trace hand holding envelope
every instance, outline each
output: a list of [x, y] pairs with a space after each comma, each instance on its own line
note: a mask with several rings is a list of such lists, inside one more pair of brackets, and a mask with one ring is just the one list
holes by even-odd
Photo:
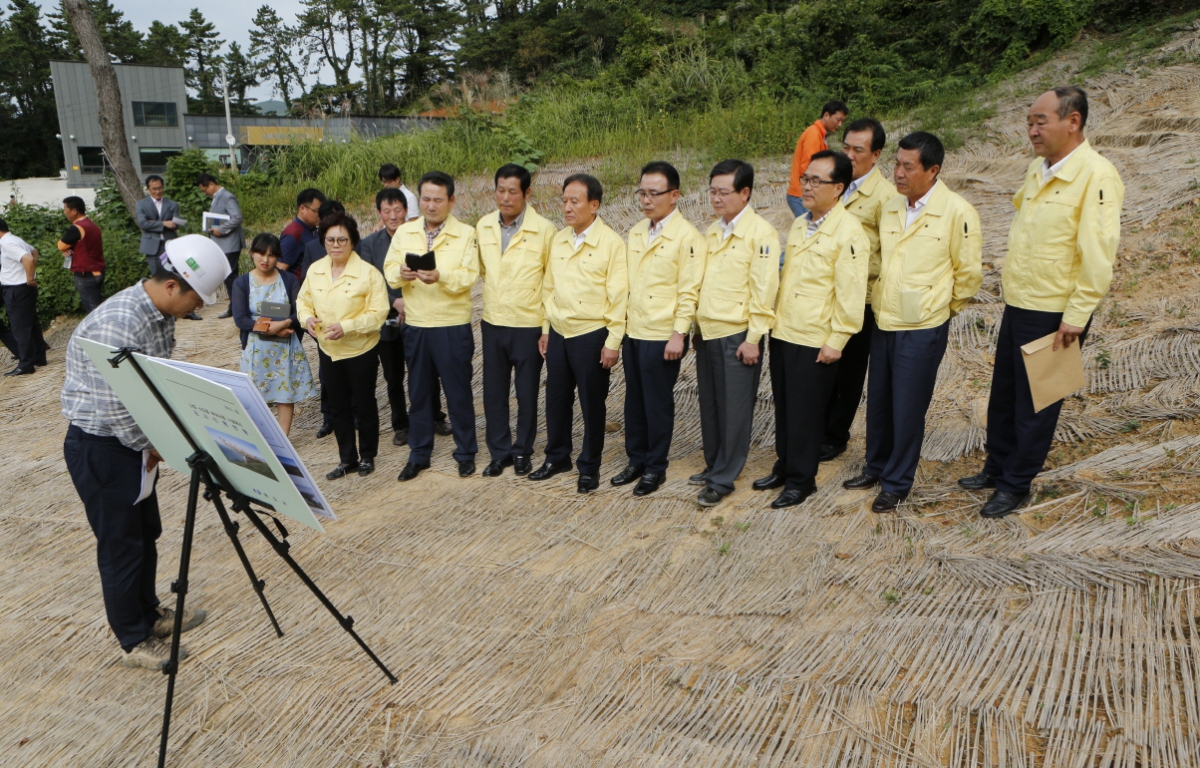
[[1087, 383], [1083, 368], [1080, 341], [1054, 350], [1054, 343], [1057, 333], [1052, 333], [1029, 343], [1021, 346], [1035, 411], [1038, 412], [1083, 388]]

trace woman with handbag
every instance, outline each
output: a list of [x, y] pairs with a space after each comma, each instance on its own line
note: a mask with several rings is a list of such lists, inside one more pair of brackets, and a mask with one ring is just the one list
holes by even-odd
[[301, 328], [296, 316], [296, 299], [300, 289], [299, 282], [292, 274], [277, 270], [276, 264], [281, 255], [281, 246], [277, 236], [265, 233], [255, 237], [250, 249], [255, 269], [236, 278], [232, 288], [231, 307], [235, 323], [240, 330], [242, 348], [241, 370], [250, 376], [262, 393], [267, 403], [276, 406], [277, 418], [285, 434], [289, 434], [296, 402], [314, 397], [316, 390], [310, 368], [301, 343]]
[[331, 480], [343, 477], [353, 471], [364, 477], [372, 473], [379, 442], [379, 423], [376, 389], [380, 332], [390, 308], [386, 284], [381, 272], [354, 252], [360, 238], [355, 218], [343, 212], [334, 212], [321, 220], [317, 234], [328, 254], [306, 269], [304, 282], [297, 299], [297, 317], [307, 331], [316, 337], [326, 374], [322, 385], [328, 387], [334, 432], [339, 448], [339, 465], [325, 477]]

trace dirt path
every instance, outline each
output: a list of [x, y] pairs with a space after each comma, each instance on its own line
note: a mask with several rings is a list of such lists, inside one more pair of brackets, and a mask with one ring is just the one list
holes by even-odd
[[[438, 438], [431, 471], [403, 487], [394, 480], [407, 452], [385, 445], [376, 475], [322, 484], [340, 518], [323, 537], [292, 528], [293, 552], [401, 679], [392, 687], [254, 534], [243, 536], [287, 636], [276, 641], [212, 512], [200, 515], [190, 600], [210, 610], [209, 622], [191, 633], [177, 693], [171, 757], [174, 766], [888, 766], [1191, 766], [1200, 752], [1200, 426], [1200, 265], [1191, 257], [1197, 209], [1177, 206], [1193, 197], [1200, 143], [1200, 67], [1194, 63], [1093, 81], [1092, 141], [1117, 163], [1127, 183], [1127, 226], [1117, 287], [1097, 317], [1088, 359], [1090, 393], [1070, 401], [1035, 507], [999, 523], [984, 523], [974, 514], [981, 499], [954, 489], [953, 478], [978, 463], [998, 303], [977, 303], [955, 320], [914, 502], [882, 518], [865, 510], [866, 493], [842, 492], [839, 482], [860, 468], [861, 417], [847, 459], [823, 466], [818, 496], [798, 510], [773, 511], [748, 485], [772, 463], [769, 388], [760, 392], [751, 457], [735, 495], [714, 512], [699, 513], [685, 477], [701, 467], [695, 376], [690, 357], [680, 381], [678, 426], [668, 484], [647, 501], [609, 487], [580, 498], [570, 475], [538, 486], [516, 477], [458, 479], [447, 438]], [[148, 765], [156, 748], [164, 679], [122, 667], [104, 619], [91, 533], [62, 465], [58, 401], [65, 338], [60, 333], [46, 370], [0, 384], [0, 436], [8, 456], [0, 475], [0, 765]], [[1022, 92], [992, 122], [993, 141], [951, 155], [946, 179], [979, 206], [988, 232], [986, 258], [998, 267], [1011, 210], [1007, 201], [1025, 169]], [[237, 366], [237, 335], [215, 307], [202, 323], [180, 323], [178, 357], [209, 365]], [[169, 471], [159, 485], [166, 531], [160, 543], [162, 596], [175, 568], [186, 483]], [[315, 441], [316, 407], [300, 408], [294, 441], [315, 475], [337, 461], [332, 438]], [[782, 217], [782, 188], [769, 184], [756, 193], [761, 210]], [[623, 466], [621, 432], [606, 444], [605, 478]], [[636, 221], [632, 205], [618, 200], [605, 213], [619, 227]], [[610, 418], [619, 418], [624, 389], [617, 375], [609, 402]], [[1061, 59], [1036, 74], [1054, 82], [1073, 64]], [[468, 211], [484, 207], [485, 187], [464, 195]], [[693, 195], [682, 210], [697, 221], [704, 212]], [[781, 161], [759, 164], [770, 178]]]

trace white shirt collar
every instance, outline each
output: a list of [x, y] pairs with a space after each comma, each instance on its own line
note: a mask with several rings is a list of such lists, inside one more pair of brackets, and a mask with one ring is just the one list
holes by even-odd
[[1048, 159], [1043, 159], [1042, 172], [1042, 184], [1046, 183], [1057, 174], [1074, 153], [1080, 148], [1077, 147], [1055, 164], [1050, 165]]
[[664, 230], [666, 225], [675, 214], [677, 209], [671, 209], [673, 210], [660, 220], [658, 224], [650, 223], [648, 231], [648, 243], [652, 243]]
[[732, 235], [740, 219], [750, 207], [747, 204], [732, 220], [727, 223], [724, 222], [723, 219], [719, 221], [723, 229], [723, 239], [729, 239]]
[[934, 184], [923, 196], [914, 203], [906, 203], [906, 230], [919, 217], [928, 201], [940, 183], [940, 178]]
[[588, 235], [598, 219], [598, 216], [589, 227], [582, 232], [574, 234], [573, 239], [575, 251], [578, 251], [585, 241]]
[[857, 179], [853, 180], [844, 193], [843, 198], [843, 202], [848, 201], [853, 194], [875, 170], [874, 165], [867, 173]]

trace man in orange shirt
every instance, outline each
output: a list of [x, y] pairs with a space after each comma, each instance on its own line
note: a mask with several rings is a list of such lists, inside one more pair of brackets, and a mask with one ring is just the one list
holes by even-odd
[[800, 136], [794, 153], [787, 193], [787, 203], [795, 217], [799, 217], [808, 213], [802, 202], [802, 191], [800, 181], [813, 155], [828, 148], [825, 136], [840, 129], [848, 114], [848, 108], [842, 101], [832, 100], [823, 105], [821, 117], [805, 130]]

